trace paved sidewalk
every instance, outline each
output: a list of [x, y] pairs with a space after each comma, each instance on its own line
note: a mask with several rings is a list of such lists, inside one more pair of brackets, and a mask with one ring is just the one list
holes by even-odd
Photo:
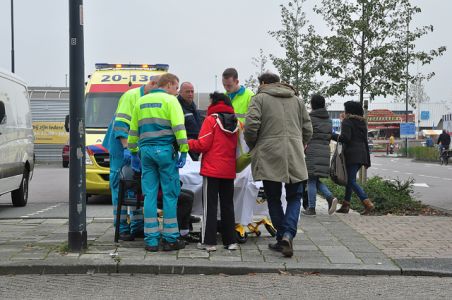
[[[317, 272], [324, 274], [385, 275], [403, 275], [405, 265], [412, 274], [427, 274], [452, 275], [452, 267], [435, 268], [427, 273], [424, 264], [421, 268], [411, 265], [393, 254], [384, 242], [380, 243], [379, 236], [391, 238], [394, 246], [400, 237], [394, 233], [394, 226], [399, 226], [386, 220], [395, 217], [364, 217], [354, 214], [343, 216], [328, 216], [326, 212], [325, 201], [319, 200], [317, 217], [302, 216], [300, 227], [294, 243], [295, 254], [293, 258], [289, 259], [268, 249], [268, 243], [274, 241], [263, 228], [261, 237], [249, 237], [247, 243], [240, 245], [240, 250], [234, 251], [225, 250], [221, 247], [215, 252], [209, 253], [196, 249], [196, 245], [190, 245], [185, 249], [175, 252], [165, 252], [151, 253], [144, 250], [143, 240], [114, 244], [113, 239], [112, 219], [88, 219], [88, 249], [82, 254], [66, 253], [68, 221], [64, 219], [20, 219], [0, 220], [0, 274], [99, 273], [207, 274], [243, 274], [259, 272], [290, 272], [294, 273]], [[431, 223], [432, 227], [449, 227], [435, 240], [449, 239], [449, 244], [434, 244], [438, 252], [430, 251], [429, 259], [442, 259], [449, 260], [450, 244], [451, 218], [433, 217], [446, 223]], [[417, 236], [405, 235], [413, 247], [421, 245], [414, 240]], [[427, 235], [431, 227], [422, 231]], [[406, 217], [415, 220], [419, 217]], [[362, 228], [374, 228], [367, 231]], [[426, 223], [422, 220], [413, 222]], [[409, 224], [403, 228], [411, 228]], [[379, 233], [385, 229], [384, 235]]]
[[452, 217], [438, 216], [379, 216], [363, 217], [352, 214], [339, 216], [344, 222], [362, 234], [374, 245], [389, 257], [407, 273], [425, 274], [434, 273], [452, 273]]

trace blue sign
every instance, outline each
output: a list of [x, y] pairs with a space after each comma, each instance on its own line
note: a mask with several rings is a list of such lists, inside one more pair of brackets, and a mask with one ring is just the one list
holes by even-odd
[[341, 120], [339, 119], [332, 119], [332, 126], [335, 127], [339, 127], [337, 128], [341, 127]]
[[430, 118], [430, 111], [421, 111], [421, 120], [429, 120]]
[[400, 138], [415, 138], [416, 136], [416, 130], [415, 123], [401, 123], [400, 126]]

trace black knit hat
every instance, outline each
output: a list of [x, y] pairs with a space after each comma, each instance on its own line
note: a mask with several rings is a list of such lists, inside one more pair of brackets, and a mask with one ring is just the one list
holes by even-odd
[[362, 116], [364, 115], [364, 111], [362, 105], [359, 103], [361, 102], [353, 101], [348, 101], [344, 103], [345, 113], [355, 115]]
[[310, 100], [311, 107], [313, 110], [323, 108], [325, 108], [325, 98], [322, 96], [318, 94], [315, 94], [311, 96], [311, 102]]

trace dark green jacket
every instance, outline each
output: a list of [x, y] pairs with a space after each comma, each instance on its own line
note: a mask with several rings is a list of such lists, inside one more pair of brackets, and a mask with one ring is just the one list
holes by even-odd
[[252, 172], [254, 181], [263, 180], [290, 183], [296, 183], [308, 179], [304, 156], [304, 146], [312, 136], [312, 128], [309, 115], [304, 104], [295, 94], [294, 89], [290, 86], [282, 83], [262, 84], [257, 93], [252, 99], [246, 118], [244, 136], [245, 140], [251, 151], [252, 161]]

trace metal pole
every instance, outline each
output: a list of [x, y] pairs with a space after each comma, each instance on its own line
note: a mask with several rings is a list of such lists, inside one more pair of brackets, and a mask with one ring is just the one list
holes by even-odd
[[[407, 59], [406, 66], [406, 104], [405, 119], [405, 123], [408, 123], [408, 109], [409, 93], [409, 89], [408, 91], [409, 85], [409, 30], [410, 16], [409, 14], [407, 21], [407, 42], [406, 55]], [[408, 138], [406, 138], [405, 141], [405, 155], [408, 159]]]
[[[364, 167], [363, 166], [360, 170], [359, 177], [361, 184], [365, 184], [367, 181], [367, 169]], [[367, 121], [368, 115], [368, 104], [369, 100], [364, 100], [364, 107], [363, 105], [364, 111], [364, 116], [366, 124], [366, 128], [368, 125], [368, 119]]]
[[15, 64], [14, 47], [14, 13], [13, 0], [11, 0], [11, 72], [14, 73], [15, 73]]
[[87, 247], [86, 216], [86, 193], [85, 170], [85, 130], [84, 77], [84, 51], [83, 28], [83, 0], [69, 0], [69, 14], [70, 70], [69, 74], [70, 94], [70, 168], [69, 180], [70, 182], [69, 195], [69, 221], [68, 244], [70, 252], [79, 252]]

